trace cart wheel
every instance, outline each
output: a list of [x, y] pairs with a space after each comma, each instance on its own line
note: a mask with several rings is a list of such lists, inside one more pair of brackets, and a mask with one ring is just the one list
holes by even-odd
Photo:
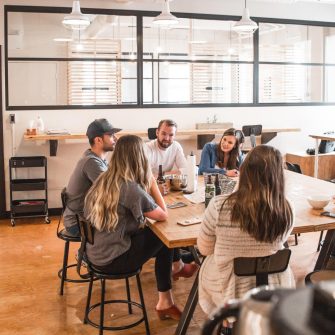
[[15, 225], [15, 220], [13, 219], [11, 219], [11, 226], [14, 227]]
[[51, 221], [50, 220], [48, 217], [45, 217], [45, 222], [46, 224], [50, 224]]

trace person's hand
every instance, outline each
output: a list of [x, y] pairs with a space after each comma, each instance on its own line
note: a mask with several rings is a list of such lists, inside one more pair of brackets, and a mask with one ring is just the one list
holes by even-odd
[[169, 190], [169, 186], [167, 182], [160, 184], [158, 184], [158, 186], [159, 190], [162, 196], [163, 196], [167, 195]]
[[227, 170], [226, 172], [226, 176], [231, 177], [237, 177], [239, 175], [239, 171], [237, 169], [233, 169], [231, 170]]

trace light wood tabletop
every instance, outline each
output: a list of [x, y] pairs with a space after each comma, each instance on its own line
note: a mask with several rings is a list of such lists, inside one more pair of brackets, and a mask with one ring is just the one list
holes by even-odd
[[[335, 184], [300, 174], [289, 171], [285, 171], [286, 187], [287, 196], [292, 202], [295, 209], [295, 226], [292, 232], [293, 234], [320, 231], [331, 229], [335, 229], [335, 218], [320, 216], [321, 212], [326, 210], [335, 212], [335, 206], [332, 200], [323, 210], [318, 210], [312, 209], [307, 201], [308, 195], [326, 194], [330, 196], [335, 195]], [[188, 226], [182, 226], [177, 224], [178, 220], [183, 220], [198, 216], [203, 216], [205, 209], [204, 203], [198, 204], [193, 204], [186, 199], [181, 192], [171, 192], [164, 198], [167, 204], [180, 201], [185, 202], [188, 206], [169, 210], [169, 215], [168, 220], [163, 222], [158, 222], [149, 224], [150, 227], [161, 240], [170, 248], [195, 245], [198, 234], [200, 228], [200, 224]], [[199, 184], [203, 184], [203, 180], [200, 176]]]

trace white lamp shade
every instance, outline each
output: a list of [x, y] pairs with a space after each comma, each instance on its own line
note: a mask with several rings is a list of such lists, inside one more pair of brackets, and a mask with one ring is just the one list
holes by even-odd
[[165, 26], [174, 25], [179, 23], [178, 18], [171, 14], [169, 6], [169, 0], [165, 0], [165, 5], [162, 11], [158, 16], [154, 18], [153, 23], [159, 25]]
[[90, 24], [90, 20], [88, 16], [81, 13], [80, 4], [79, 0], [75, 0], [74, 2], [73, 0], [73, 5], [71, 14], [65, 16], [62, 22], [63, 25], [68, 28], [76, 30], [82, 30], [89, 26]]
[[246, 8], [244, 8], [243, 14], [241, 20], [235, 23], [235, 24], [232, 28], [233, 31], [244, 34], [247, 33], [254, 33], [258, 28], [258, 27], [257, 23], [250, 19], [249, 10]]

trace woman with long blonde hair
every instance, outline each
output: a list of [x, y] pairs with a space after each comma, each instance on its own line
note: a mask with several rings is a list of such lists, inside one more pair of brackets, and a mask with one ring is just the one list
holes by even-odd
[[[237, 191], [228, 196], [224, 195], [213, 198], [207, 207], [197, 242], [200, 252], [207, 256], [200, 269], [199, 282], [199, 302], [204, 311], [209, 314], [217, 307], [231, 299], [241, 298], [248, 290], [255, 287], [255, 276], [249, 277], [237, 277], [233, 271], [233, 259], [239, 257], [260, 257], [273, 254], [280, 250], [293, 228], [294, 222], [293, 208], [285, 196], [285, 186], [282, 157], [278, 150], [270, 146], [260, 145], [250, 151], [240, 168], [240, 179]], [[291, 287], [295, 285], [294, 278], [289, 267], [285, 272], [269, 275], [269, 284]]]
[[99, 269], [110, 274], [134, 271], [140, 267], [151, 258], [155, 256], [155, 272], [159, 299], [156, 308], [158, 316], [162, 319], [171, 318], [179, 320], [181, 312], [174, 303], [171, 288], [171, 277], [173, 254], [173, 250], [166, 247], [161, 241], [148, 227], [144, 226], [146, 218], [161, 221], [167, 219], [167, 210], [163, 199], [159, 191], [156, 181], [152, 176], [146, 155], [143, 141], [139, 137], [132, 135], [127, 135], [120, 138], [117, 143], [107, 171], [97, 179], [88, 193], [85, 200], [85, 207], [84, 214], [94, 228], [94, 245], [87, 244], [87, 257], [92, 264]]

